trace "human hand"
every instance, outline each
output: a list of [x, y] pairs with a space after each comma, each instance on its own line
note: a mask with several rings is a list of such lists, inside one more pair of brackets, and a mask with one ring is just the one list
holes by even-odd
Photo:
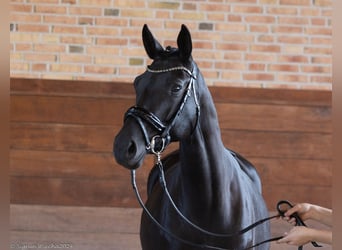
[[314, 233], [314, 229], [309, 228], [302, 226], [296, 226], [291, 229], [290, 232], [286, 233], [285, 234], [283, 238], [277, 241], [277, 243], [286, 243], [292, 245], [301, 246], [308, 243], [312, 241], [312, 236]]
[[290, 231], [290, 232], [284, 234], [284, 237], [277, 241], [277, 243], [286, 243], [292, 245], [301, 246], [306, 244], [310, 242], [320, 242], [332, 245], [332, 232], [327, 230], [321, 230], [310, 228], [303, 226], [294, 226]]
[[294, 225], [296, 224], [296, 220], [294, 217], [290, 217], [295, 213], [297, 213], [300, 218], [304, 221], [312, 218], [311, 212], [313, 205], [308, 203], [300, 203], [298, 204], [297, 204], [285, 212], [283, 219]]

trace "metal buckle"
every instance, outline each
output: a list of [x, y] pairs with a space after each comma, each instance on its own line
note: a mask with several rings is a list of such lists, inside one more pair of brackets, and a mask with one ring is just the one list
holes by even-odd
[[165, 148], [166, 144], [166, 140], [165, 138], [160, 136], [161, 135], [156, 135], [152, 137], [150, 144], [150, 149], [152, 153], [157, 155], [161, 153]]

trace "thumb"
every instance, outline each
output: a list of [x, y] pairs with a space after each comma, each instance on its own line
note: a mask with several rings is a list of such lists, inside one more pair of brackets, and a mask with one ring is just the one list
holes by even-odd
[[276, 242], [279, 243], [287, 243], [287, 239], [286, 238], [288, 234], [289, 233], [285, 232], [283, 237]]

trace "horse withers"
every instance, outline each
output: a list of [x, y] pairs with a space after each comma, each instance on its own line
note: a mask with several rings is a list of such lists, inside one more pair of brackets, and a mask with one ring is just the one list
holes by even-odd
[[[192, 42], [190, 32], [183, 24], [177, 38], [177, 48], [169, 47], [164, 48], [153, 36], [148, 27], [144, 25], [142, 35], [144, 47], [149, 57], [153, 60], [144, 73], [135, 78], [134, 85], [136, 96], [136, 103], [126, 112], [123, 126], [115, 138], [113, 149], [116, 161], [121, 165], [132, 170], [140, 167], [146, 154], [160, 152], [171, 142], [179, 142], [179, 149], [164, 157], [151, 171], [148, 181], [148, 197], [146, 203], [146, 209], [141, 216], [140, 239], [143, 250], [160, 250], [229, 249], [244, 250], [270, 237], [269, 223], [264, 223], [244, 233], [237, 233], [242, 229], [269, 215], [261, 191], [261, 181], [254, 166], [240, 155], [226, 148], [222, 141], [217, 114], [212, 98], [198, 67], [192, 58]], [[164, 184], [159, 180], [160, 165], [165, 171]], [[253, 248], [260, 250], [269, 249], [269, 244], [265, 243]]]

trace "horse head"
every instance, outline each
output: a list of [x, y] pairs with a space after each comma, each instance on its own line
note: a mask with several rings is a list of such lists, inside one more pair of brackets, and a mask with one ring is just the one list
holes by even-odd
[[154, 38], [147, 25], [143, 26], [142, 35], [144, 47], [148, 56], [153, 60], [144, 73], [136, 77], [134, 81], [134, 86], [136, 94], [136, 102], [134, 106], [128, 109], [125, 115], [123, 126], [117, 135], [114, 142], [113, 149], [115, 158], [118, 163], [129, 169], [136, 169], [141, 165], [146, 154], [161, 152], [171, 141], [178, 141], [185, 137], [190, 135], [197, 123], [199, 114], [199, 108], [195, 86], [195, 81], [199, 72], [197, 66], [193, 60], [191, 55], [192, 49], [192, 42], [190, 33], [184, 24], [182, 26], [177, 39], [177, 43], [178, 49], [168, 46], [164, 49], [160, 43]]

